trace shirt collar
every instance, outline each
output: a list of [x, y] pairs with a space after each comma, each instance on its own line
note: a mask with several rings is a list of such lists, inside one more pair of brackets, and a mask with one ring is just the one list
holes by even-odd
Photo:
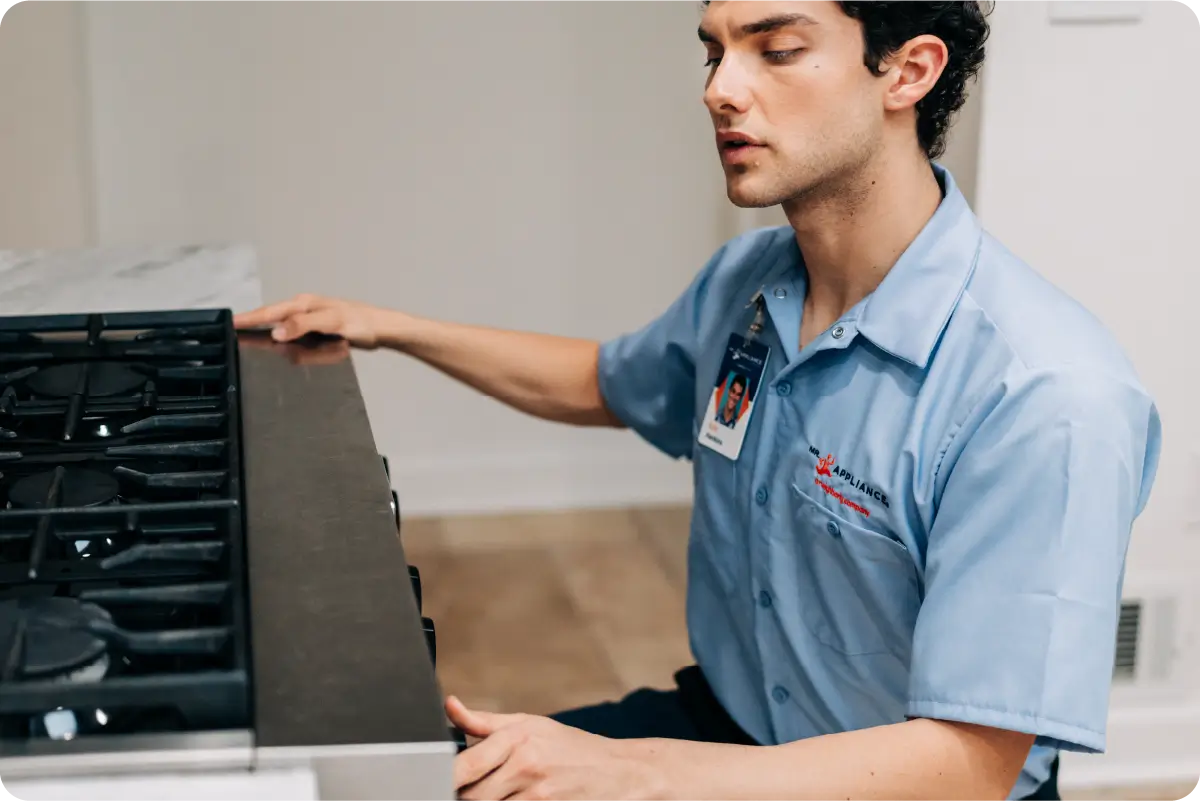
[[932, 166], [943, 191], [943, 199], [932, 217], [862, 306], [857, 326], [858, 332], [883, 350], [922, 369], [926, 367], [935, 345], [957, 304], [974, 269], [982, 237], [982, 228], [949, 172], [938, 165]]

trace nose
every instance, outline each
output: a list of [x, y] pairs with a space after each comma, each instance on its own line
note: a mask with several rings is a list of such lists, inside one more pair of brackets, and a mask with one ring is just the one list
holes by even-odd
[[704, 93], [704, 103], [714, 117], [742, 114], [748, 110], [751, 103], [748, 77], [744, 70], [730, 54], [726, 54], [711, 74]]

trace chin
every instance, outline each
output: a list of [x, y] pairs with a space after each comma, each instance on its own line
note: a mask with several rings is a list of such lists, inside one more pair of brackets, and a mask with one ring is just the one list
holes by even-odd
[[776, 205], [782, 201], [770, 187], [765, 187], [752, 180], [746, 180], [747, 176], [732, 176], [727, 179], [727, 196], [731, 203], [740, 208], [764, 208]]

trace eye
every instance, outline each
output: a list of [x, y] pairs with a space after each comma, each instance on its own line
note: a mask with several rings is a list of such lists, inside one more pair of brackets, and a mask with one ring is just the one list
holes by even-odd
[[764, 51], [763, 56], [769, 61], [777, 63], [783, 63], [802, 52], [803, 48], [797, 48], [788, 50], [780, 50]]
[[704, 64], [704, 68], [712, 68], [719, 65], [721, 59], [718, 56], [708, 57]]

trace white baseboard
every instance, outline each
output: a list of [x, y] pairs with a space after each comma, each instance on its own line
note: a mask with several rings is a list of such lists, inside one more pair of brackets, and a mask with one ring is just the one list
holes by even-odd
[[1100, 755], [1062, 753], [1059, 782], [1063, 788], [1086, 788], [1150, 784], [1200, 782], [1200, 702], [1185, 706], [1170, 708], [1138, 707], [1112, 710], [1109, 720], [1107, 753]]
[[469, 458], [436, 461], [414, 460], [391, 461], [392, 484], [399, 495], [401, 514], [409, 517], [613, 507], [646, 504], [689, 503], [692, 496], [691, 464], [685, 461], [674, 462], [641, 442], [629, 442], [628, 447], [579, 449], [566, 453], [480, 455]]

